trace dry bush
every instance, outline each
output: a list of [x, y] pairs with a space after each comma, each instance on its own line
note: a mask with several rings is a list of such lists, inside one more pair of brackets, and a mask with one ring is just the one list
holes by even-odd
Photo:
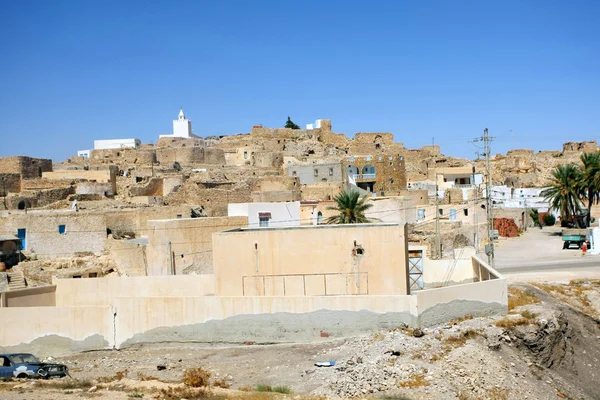
[[154, 380], [159, 381], [159, 379], [153, 376], [147, 375], [141, 372], [138, 372], [137, 374], [139, 382], [140, 381], [152, 381]]
[[264, 384], [258, 384], [256, 387], [256, 391], [259, 392], [273, 392], [285, 394], [289, 394], [292, 393], [291, 389], [287, 386], [281, 385], [277, 386], [273, 386]]
[[383, 333], [379, 332], [375, 333], [374, 333], [371, 338], [371, 342], [380, 341], [385, 339], [385, 335]]
[[536, 318], [538, 314], [534, 312], [528, 311], [530, 310], [526, 310], [520, 313], [520, 314], [523, 318], [528, 319], [534, 319]]
[[497, 387], [493, 387], [487, 391], [486, 396], [489, 400], [508, 400], [509, 398], [507, 389]]
[[119, 381], [126, 377], [128, 373], [128, 369], [126, 369], [122, 371], [118, 371], [112, 376], [102, 377], [96, 378], [97, 382], [102, 383], [108, 383], [116, 381]]
[[450, 320], [448, 324], [452, 326], [458, 324], [467, 320], [471, 320], [475, 317], [471, 314], [452, 320]]
[[63, 390], [74, 389], [87, 389], [92, 387], [93, 385], [90, 380], [72, 379], [61, 379], [63, 380], [48, 382], [37, 382], [42, 386], [46, 386], [50, 388], [54, 388]]
[[231, 387], [231, 383], [230, 383], [224, 378], [220, 378], [222, 379], [214, 379], [212, 384], [214, 387], [218, 387], [226, 389], [228, 389]]
[[426, 381], [424, 375], [422, 374], [415, 374], [412, 376], [407, 380], [402, 381], [398, 382], [397, 386], [399, 387], [406, 388], [414, 388], [426, 386], [429, 386], [429, 382]]
[[424, 358], [422, 353], [416, 352], [418, 353], [413, 354], [411, 358], [414, 360], [415, 359], [422, 359]]
[[540, 301], [535, 294], [536, 293], [528, 292], [515, 288], [509, 288], [508, 307], [509, 311], [514, 309], [520, 306], [530, 304], [539, 303]]
[[497, 321], [496, 320], [495, 326], [507, 329], [511, 329], [516, 327], [517, 326], [527, 325], [531, 322], [528, 319], [520, 317], [521, 318], [504, 318]]
[[202, 387], [210, 387], [210, 382], [211, 372], [207, 371], [200, 367], [198, 368], [194, 368], [186, 370], [182, 379], [182, 383], [188, 386], [197, 388]]
[[218, 397], [213, 395], [208, 389], [202, 388], [198, 388], [184, 387], [179, 386], [175, 387], [170, 387], [167, 389], [160, 389], [160, 398], [164, 400], [198, 400], [202, 399], [211, 400], [211, 399], [218, 400], [224, 400], [224, 397]]
[[459, 335], [451, 336], [445, 339], [444, 342], [451, 346], [458, 347], [464, 345], [469, 339], [473, 339], [480, 336], [483, 336], [482, 330], [468, 329], [463, 331]]

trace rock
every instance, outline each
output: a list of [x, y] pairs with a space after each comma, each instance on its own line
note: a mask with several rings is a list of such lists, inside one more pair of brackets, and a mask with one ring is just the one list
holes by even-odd
[[96, 386], [92, 386], [88, 391], [89, 393], [93, 393], [97, 391], [98, 389], [98, 387]]
[[156, 367], [158, 371], [162, 371], [167, 369], [167, 366], [163, 365], [157, 365]]
[[423, 330], [419, 329], [415, 329], [413, 332], [413, 336], [419, 338], [424, 336], [424, 334]]

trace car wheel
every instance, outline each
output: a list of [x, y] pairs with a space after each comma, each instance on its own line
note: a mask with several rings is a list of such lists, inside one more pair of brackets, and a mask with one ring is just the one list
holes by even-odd
[[28, 375], [24, 373], [21, 373], [17, 375], [17, 378], [22, 378], [20, 379], [28, 378]]

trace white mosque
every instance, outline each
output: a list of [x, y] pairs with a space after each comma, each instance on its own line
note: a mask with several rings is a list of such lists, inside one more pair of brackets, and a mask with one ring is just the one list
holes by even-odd
[[173, 120], [173, 135], [160, 135], [161, 138], [166, 137], [173, 137], [192, 138], [197, 137], [192, 134], [192, 125], [191, 120], [186, 119], [183, 109], [181, 108], [177, 118], [179, 119]]

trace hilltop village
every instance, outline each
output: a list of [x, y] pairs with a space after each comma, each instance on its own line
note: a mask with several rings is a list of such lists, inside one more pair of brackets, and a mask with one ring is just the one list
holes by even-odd
[[[544, 216], [556, 214], [542, 193], [557, 165], [577, 163], [584, 154], [599, 152], [596, 142], [566, 142], [561, 151], [510, 150], [506, 155], [490, 156], [489, 162], [444, 156], [437, 145], [408, 150], [388, 132], [360, 132], [351, 137], [334, 132], [331, 120], [320, 119], [302, 129], [288, 118], [287, 128], [252, 127], [250, 133], [202, 138], [192, 134], [192, 125], [182, 110], [173, 122], [173, 134], [161, 135], [154, 146], [133, 138], [102, 139], [63, 162], [20, 156], [0, 158], [1, 210], [0, 221], [0, 320], [6, 329], [0, 329], [0, 372], [11, 378], [1, 386], [10, 400], [35, 389], [19, 380], [72, 372], [70, 379], [39, 388], [38, 394], [54, 398], [86, 389], [101, 398], [143, 397], [145, 393], [160, 399], [205, 398], [210, 386], [245, 390], [283, 383], [281, 391], [337, 398], [396, 392], [430, 398], [547, 398], [593, 398], [595, 387], [578, 381], [593, 382], [599, 354], [590, 343], [595, 334], [588, 316], [598, 316], [598, 281], [571, 280], [567, 286], [511, 284], [494, 266], [494, 243], [506, 237], [501, 272], [556, 262], [582, 266], [590, 260], [562, 245], [553, 221], [545, 231], [529, 229]], [[344, 195], [365, 206], [363, 219], [339, 223], [354, 205], [341, 202]], [[30, 353], [48, 359], [34, 371], [12, 365]], [[255, 350], [255, 344], [280, 344]], [[130, 368], [139, 379], [125, 378]], [[465, 371], [478, 371], [472, 380]], [[566, 308], [561, 300], [582, 311]], [[574, 345], [567, 339], [579, 337]]]
[[[224, 230], [245, 227], [279, 227], [323, 224], [333, 212], [334, 197], [343, 190], [356, 189], [373, 204], [366, 215], [372, 222], [409, 224], [408, 241], [423, 248], [432, 257], [452, 256], [453, 249], [471, 245], [481, 250], [487, 241], [485, 201], [482, 197], [484, 163], [443, 155], [439, 146], [425, 146], [419, 149], [407, 149], [388, 132], [358, 132], [352, 138], [333, 130], [332, 121], [323, 119], [299, 129], [253, 126], [248, 134], [201, 138], [192, 134], [191, 122], [181, 110], [173, 125], [173, 135], [161, 135], [155, 145], [143, 144], [137, 139], [96, 140], [93, 150], [83, 150], [64, 162], [20, 156], [0, 158], [0, 181], [3, 194], [0, 227], [4, 242], [4, 261], [11, 270], [22, 273], [27, 283], [34, 286], [51, 283], [51, 277], [99, 277], [112, 274], [134, 276], [203, 273], [212, 273], [212, 233]], [[492, 180], [499, 198], [495, 216], [513, 219], [520, 230], [527, 224], [523, 199], [530, 198], [529, 207], [548, 207], [538, 195], [556, 165], [576, 162], [582, 153], [598, 151], [596, 142], [564, 143], [562, 151], [513, 150], [492, 158]], [[442, 255], [433, 250], [436, 216], [439, 212]], [[17, 246], [20, 250], [19, 263], [12, 255]], [[435, 205], [436, 187], [440, 206]], [[18, 238], [20, 242], [10, 243], [10, 237]]]

